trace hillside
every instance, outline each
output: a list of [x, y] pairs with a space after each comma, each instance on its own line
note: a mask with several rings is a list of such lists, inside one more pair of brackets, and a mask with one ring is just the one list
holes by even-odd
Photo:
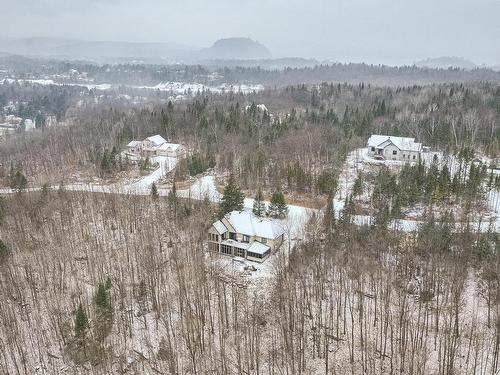
[[471, 70], [477, 68], [477, 65], [473, 62], [464, 58], [458, 57], [439, 57], [437, 58], [428, 58], [428, 59], [416, 62], [415, 65], [422, 68], [441, 69], [457, 68], [467, 70]]
[[256, 41], [254, 41], [248, 38], [228, 38], [226, 39], [221, 39], [215, 42], [210, 48], [206, 49], [201, 52], [201, 57], [208, 59], [266, 59], [271, 57], [271, 52], [262, 44]]

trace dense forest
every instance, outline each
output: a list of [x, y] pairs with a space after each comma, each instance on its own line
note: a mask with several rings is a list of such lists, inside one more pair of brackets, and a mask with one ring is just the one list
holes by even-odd
[[[499, 236], [491, 226], [482, 231], [471, 225], [456, 225], [452, 211], [434, 209], [440, 205], [476, 210], [473, 204], [484, 200], [485, 191], [499, 190], [498, 161], [500, 146], [500, 89], [497, 84], [475, 81], [498, 79], [493, 71], [434, 71], [418, 69], [336, 65], [328, 67], [272, 71], [255, 68], [228, 68], [217, 72], [228, 80], [276, 83], [261, 91], [248, 94], [203, 92], [179, 101], [167, 101], [164, 93], [122, 87], [104, 92], [80, 87], [5, 82], [0, 85], [0, 104], [15, 103], [14, 114], [52, 113], [62, 122], [53, 126], [10, 135], [0, 141], [0, 182], [3, 188], [0, 198], [0, 344], [0, 373], [75, 374], [143, 373], [174, 374], [406, 374], [410, 375], [495, 374], [500, 370], [500, 271]], [[285, 223], [285, 245], [256, 269], [207, 251], [207, 230], [213, 222], [234, 208], [243, 209], [244, 195], [257, 198], [252, 207], [261, 216], [270, 195], [269, 215]], [[369, 173], [354, 169], [352, 195], [341, 196], [346, 205], [335, 213], [334, 201], [351, 151], [364, 146], [371, 133], [410, 137], [456, 160], [458, 165], [416, 162], [391, 169], [375, 164]], [[141, 140], [156, 134], [187, 147], [188, 153], [164, 179], [152, 184], [150, 193], [120, 194], [71, 190], [72, 183], [89, 180], [105, 183], [119, 180], [120, 174], [136, 167], [141, 177], [155, 170], [148, 156], [134, 164], [119, 153], [132, 140]], [[72, 68], [86, 70], [92, 78], [121, 81], [127, 77], [136, 82], [173, 79], [194, 80], [214, 73], [203, 67], [178, 68], [131, 65], [106, 67], [83, 63], [47, 64], [39, 74], [63, 74]], [[205, 172], [219, 178], [227, 197], [218, 200], [179, 194]], [[403, 209], [422, 204], [425, 212], [414, 231], [405, 231], [388, 225], [389, 220], [401, 218]], [[313, 208], [302, 207], [308, 215], [296, 231], [287, 198], [308, 198], [322, 203]], [[369, 75], [394, 78], [383, 87], [372, 83], [320, 83], [324, 80], [356, 81]], [[365, 198], [374, 222], [359, 226], [352, 219]], [[398, 82], [435, 80], [443, 83], [428, 85], [402, 85]], [[144, 95], [144, 101], [121, 100], [123, 94]], [[32, 67], [27, 61], [23, 77], [32, 78]], [[447, 83], [456, 79], [475, 83]], [[228, 204], [233, 190], [236, 204]], [[357, 68], [364, 74], [352, 78]]]
[[[5, 171], [13, 161], [29, 177], [41, 183], [59, 181], [71, 170], [78, 168], [97, 168], [105, 151], [119, 150], [132, 139], [143, 139], [152, 134], [159, 134], [170, 140], [185, 144], [197, 152], [200, 164], [205, 160], [220, 169], [234, 172], [245, 188], [285, 184], [288, 190], [300, 192], [325, 192], [324, 184], [342, 162], [347, 152], [358, 146], [363, 146], [370, 134], [388, 134], [414, 137], [425, 145], [452, 154], [466, 147], [494, 158], [498, 156], [500, 133], [498, 121], [500, 110], [500, 89], [492, 84], [419, 86], [403, 88], [379, 88], [368, 85], [326, 84], [316, 86], [299, 85], [247, 95], [231, 93], [225, 94], [200, 94], [186, 102], [137, 106], [113, 103], [70, 108], [73, 126], [57, 127], [40, 132], [19, 135], [4, 142], [0, 150], [0, 159]], [[62, 88], [50, 85], [46, 90], [56, 90], [56, 100]], [[264, 103], [269, 110], [263, 112], [254, 105]]]
[[500, 72], [484, 68], [478, 68], [470, 71], [456, 68], [444, 69], [434, 69], [412, 66], [396, 67], [355, 63], [344, 64], [340, 63], [310, 64], [310, 66], [298, 66], [294, 61], [280, 60], [262, 61], [262, 66], [243, 61], [239, 67], [237, 61], [215, 61], [207, 62], [202, 65], [187, 65], [183, 64], [165, 65], [133, 64], [106, 64], [100, 65], [90, 62], [32, 59], [16, 56], [0, 57], [0, 78], [8, 72], [17, 79], [30, 79], [44, 77], [52, 77], [61, 82], [75, 82], [75, 73], [86, 73], [86, 79], [99, 83], [138, 85], [155, 85], [161, 82], [177, 81], [210, 84], [242, 84], [262, 84], [268, 87], [280, 87], [299, 84], [319, 84], [323, 82], [348, 83], [368, 83], [380, 86], [403, 86], [458, 83], [500, 82]]

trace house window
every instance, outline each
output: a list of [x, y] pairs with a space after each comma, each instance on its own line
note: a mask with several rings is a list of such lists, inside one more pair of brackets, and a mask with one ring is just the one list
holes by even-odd
[[371, 147], [371, 151], [374, 152], [375, 152], [375, 147]]
[[243, 235], [243, 237], [242, 242], [247, 243], [251, 242], [250, 241], [250, 237], [246, 235]]
[[267, 239], [265, 238], [261, 238], [261, 243], [263, 244], [267, 244]]
[[232, 240], [236, 241], [237, 240], [236, 237], [236, 233], [230, 232], [229, 234], [229, 238]]
[[413, 159], [415, 160], [416, 159], [416, 155], [413, 155]]
[[227, 245], [221, 245], [221, 252], [228, 255], [232, 255], [232, 247]]
[[407, 158], [406, 157], [406, 154], [403, 154], [403, 159]]
[[262, 258], [262, 255], [260, 254], [255, 253], [251, 252], [247, 252], [247, 256], [249, 257], [256, 258]]
[[245, 256], [245, 250], [243, 249], [236, 248], [235, 255], [235, 256], [242, 257], [244, 258]]
[[397, 150], [393, 150], [393, 155], [397, 155]]
[[209, 243], [209, 250], [213, 252], [219, 252], [219, 245], [215, 243]]

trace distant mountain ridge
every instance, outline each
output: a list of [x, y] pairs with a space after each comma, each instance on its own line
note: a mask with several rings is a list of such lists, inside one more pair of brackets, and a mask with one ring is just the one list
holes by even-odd
[[49, 38], [26, 38], [24, 39], [0, 39], [0, 52], [15, 54], [31, 57], [49, 57], [71, 59], [87, 59], [100, 62], [115, 59], [147, 59], [160, 59], [172, 57], [176, 59], [189, 57], [198, 48], [174, 43], [153, 43], [131, 42], [95, 41], [83, 41], [67, 39]]
[[424, 68], [441, 69], [458, 68], [467, 70], [471, 70], [477, 68], [477, 65], [473, 62], [464, 58], [460, 57], [454, 57], [442, 56], [444, 57], [432, 58], [428, 58], [428, 59], [416, 62], [415, 65], [418, 67]]
[[189, 63], [207, 60], [229, 60], [238, 59], [242, 60], [267, 59], [271, 57], [270, 51], [260, 43], [247, 38], [230, 38], [217, 40], [210, 48], [201, 48], [174, 43], [95, 41], [84, 41], [54, 38], [36, 38], [10, 39], [0, 38], [0, 52], [21, 55], [31, 57], [47, 57], [69, 59], [85, 59], [100, 62], [105, 62], [141, 60], [147, 62], [184, 62]]
[[260, 59], [268, 59], [272, 56], [270, 51], [262, 44], [249, 38], [226, 38], [217, 40], [210, 48], [203, 50], [200, 54], [202, 58], [209, 59], [218, 59], [225, 60], [240, 59], [238, 60], [247, 59], [251, 60]]

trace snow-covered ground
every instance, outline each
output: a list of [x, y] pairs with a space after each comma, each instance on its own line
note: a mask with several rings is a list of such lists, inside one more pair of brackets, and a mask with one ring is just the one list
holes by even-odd
[[[336, 218], [340, 217], [345, 206], [345, 198], [351, 194], [354, 183], [359, 171], [362, 171], [371, 165], [386, 165], [390, 167], [399, 167], [403, 166], [405, 162], [397, 161], [381, 161], [368, 157], [368, 148], [360, 148], [349, 153], [338, 181], [338, 189], [334, 198], [333, 202]], [[488, 194], [488, 206], [491, 211], [482, 222], [471, 222], [470, 226], [472, 230], [478, 230], [485, 232], [492, 230], [495, 232], [500, 232], [500, 216], [499, 212], [500, 202], [500, 193], [494, 190]], [[460, 163], [457, 158], [452, 155], [446, 156], [439, 152], [431, 152], [427, 153], [423, 153], [422, 159], [425, 165], [430, 165], [436, 156], [439, 166], [446, 164], [449, 168], [452, 175], [458, 171], [460, 167]], [[416, 231], [423, 221], [406, 219], [407, 220], [394, 220], [389, 224], [389, 228], [404, 231]], [[373, 217], [366, 215], [354, 215], [352, 218], [353, 223], [360, 225], [371, 225], [373, 222]], [[456, 230], [460, 230], [461, 224], [455, 224]]]
[[[156, 90], [169, 92], [173, 95], [189, 96], [197, 94], [198, 92], [209, 91], [213, 93], [235, 92], [247, 94], [264, 90], [264, 86], [260, 84], [253, 85], [239, 84], [232, 85], [228, 84], [223, 84], [216, 86], [211, 86], [198, 83], [172, 82], [163, 82], [153, 86], [140, 86], [116, 84], [110, 84], [104, 83], [100, 84], [88, 83], [64, 83], [56, 82], [52, 79], [37, 79], [25, 80], [19, 79], [18, 82], [22, 83], [24, 82], [42, 85], [73, 86], [85, 87], [90, 90], [100, 90], [105, 91], [120, 87], [127, 87], [137, 89]], [[3, 82], [11, 83], [16, 81], [15, 79], [7, 78], [2, 81]]]
[[[150, 194], [151, 185], [157, 182], [177, 166], [177, 159], [160, 156], [152, 159], [153, 162], [159, 162], [159, 167], [149, 175], [136, 181], [106, 185], [90, 184], [74, 184], [63, 186], [67, 190], [103, 193], [146, 195]], [[339, 177], [338, 189], [333, 202], [336, 217], [339, 218], [345, 205], [345, 197], [351, 193], [358, 170], [363, 170], [367, 165], [367, 148], [353, 150], [348, 156], [344, 167]], [[217, 191], [214, 176], [209, 175], [198, 179], [189, 189], [179, 190], [178, 196], [200, 200], [207, 198], [212, 202], [219, 203], [223, 195]], [[303, 237], [303, 230], [305, 225], [314, 213], [318, 213], [318, 210], [289, 204], [289, 214], [283, 223], [287, 230], [290, 239]], [[470, 227], [474, 230], [500, 232], [500, 216], [499, 212], [500, 196], [498, 191], [493, 191], [488, 196], [488, 202], [491, 212], [484, 221], [470, 223]], [[407, 220], [394, 220], [389, 224], [389, 228], [405, 231], [416, 231], [423, 222], [417, 220]], [[358, 225], [371, 225], [373, 221], [372, 217], [365, 215], [354, 215], [351, 220]], [[246, 209], [251, 209], [253, 205], [253, 198], [246, 198], [244, 204]], [[13, 189], [0, 189], [0, 194], [14, 193]], [[163, 196], [168, 195], [168, 190], [163, 189], [158, 192]], [[429, 153], [427, 162], [432, 161], [434, 153]], [[31, 188], [26, 191], [35, 191], [41, 188]], [[458, 165], [448, 159], [449, 165]], [[460, 229], [460, 224], [456, 224], [456, 229]], [[391, 160], [390, 164], [399, 163]], [[266, 208], [270, 203], [265, 201]], [[374, 160], [370, 158], [369, 163]]]
[[[210, 175], [202, 177], [192, 185], [190, 189], [180, 190], [177, 195], [185, 198], [190, 197], [194, 199], [201, 200], [208, 198], [212, 202], [219, 203], [223, 195], [217, 191], [215, 183], [215, 177]], [[291, 238], [301, 237], [302, 231], [305, 225], [316, 210], [300, 206], [292, 205], [288, 205], [288, 210], [289, 210], [287, 218], [282, 221]], [[253, 208], [254, 198], [245, 198], [244, 203], [244, 208], [250, 210]], [[267, 210], [270, 202], [264, 202]]]
[[94, 184], [72, 184], [64, 186], [65, 189], [75, 191], [87, 191], [99, 193], [109, 193], [126, 194], [145, 195], [150, 194], [152, 184], [157, 182], [174, 169], [177, 164], [177, 157], [157, 156], [150, 159], [152, 163], [158, 163], [158, 167], [150, 174], [136, 181], [130, 182], [124, 182], [113, 184], [104, 185]]

